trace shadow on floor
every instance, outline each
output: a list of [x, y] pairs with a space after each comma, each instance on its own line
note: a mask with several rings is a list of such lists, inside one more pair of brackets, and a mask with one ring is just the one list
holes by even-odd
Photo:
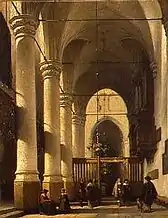
[[[109, 208], [96, 207], [92, 209], [88, 208], [84, 208], [72, 209], [72, 212], [70, 212], [74, 214], [83, 213], [96, 213], [100, 214], [103, 213], [105, 214], [116, 213], [122, 212], [120, 213], [130, 212], [130, 209], [128, 208], [118, 208], [120, 207], [111, 208], [113, 207]], [[135, 210], [134, 211], [135, 213]]]
[[[103, 206], [99, 206], [101, 207], [96, 207], [92, 209], [88, 208], [76, 208], [72, 209], [71, 213], [75, 214], [84, 213], [94, 213], [103, 214], [101, 213], [108, 214], [116, 213], [125, 214], [132, 214], [137, 213], [135, 214], [139, 213], [140, 215], [140, 210], [139, 212], [136, 206], [132, 207], [131, 206], [129, 207], [123, 206], [125, 207], [117, 207], [119, 206], [114, 207], [106, 208], [108, 207], [104, 208]], [[150, 213], [164, 212], [168, 211], [167, 208], [163, 208], [157, 207], [158, 208], [153, 208], [153, 211]], [[145, 211], [144, 213], [146, 213]]]

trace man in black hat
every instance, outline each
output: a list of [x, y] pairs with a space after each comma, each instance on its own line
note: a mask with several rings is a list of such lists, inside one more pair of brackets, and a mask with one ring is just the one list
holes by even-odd
[[122, 198], [123, 196], [123, 201], [124, 205], [128, 205], [130, 200], [131, 188], [129, 182], [129, 180], [127, 179], [125, 179], [123, 185], [122, 190], [123, 188], [123, 194]]
[[143, 201], [147, 207], [148, 208], [148, 212], [151, 212], [151, 207], [153, 203], [157, 196], [157, 192], [155, 187], [153, 183], [151, 181], [151, 177], [147, 176], [145, 178], [145, 182], [143, 186], [143, 193], [142, 195]]

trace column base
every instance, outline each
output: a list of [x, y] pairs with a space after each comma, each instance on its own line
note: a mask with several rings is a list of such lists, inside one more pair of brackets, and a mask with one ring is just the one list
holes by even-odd
[[63, 187], [65, 188], [68, 195], [68, 197], [70, 201], [74, 200], [76, 196], [75, 197], [76, 193], [75, 195], [75, 189], [73, 181], [69, 180], [71, 181], [69, 181], [65, 179], [63, 179]]
[[57, 202], [59, 201], [59, 199], [61, 192], [61, 188], [63, 188], [63, 182], [61, 181], [51, 181], [53, 182], [49, 181], [50, 182], [43, 181], [43, 189], [47, 189], [49, 191], [49, 195], [51, 199]]
[[26, 212], [32, 213], [38, 211], [38, 206], [40, 191], [40, 185], [39, 181], [14, 181], [14, 204], [17, 209], [20, 209], [25, 211]]

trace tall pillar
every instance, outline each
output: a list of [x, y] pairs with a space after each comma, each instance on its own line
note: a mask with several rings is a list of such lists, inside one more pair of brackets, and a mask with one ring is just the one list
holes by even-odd
[[79, 120], [77, 115], [73, 115], [72, 118], [72, 153], [74, 158], [80, 157], [79, 148], [78, 149], [79, 145], [80, 138], [79, 125]]
[[80, 150], [80, 155], [81, 157], [85, 157], [85, 129], [86, 115], [85, 114], [81, 114], [80, 119], [80, 144], [79, 142]]
[[165, 31], [166, 36], [168, 37], [168, 18], [164, 17], [163, 18], [163, 23]]
[[73, 114], [72, 121], [72, 145], [73, 157], [85, 157], [85, 143], [84, 145], [85, 137], [85, 116], [83, 116], [79, 114], [75, 114], [74, 116]]
[[[167, 60], [167, 66], [166, 64], [167, 69], [165, 70], [168, 70], [168, 18], [163, 17], [165, 18], [163, 18], [163, 23], [165, 31], [165, 33], [167, 40], [166, 39], [167, 43], [166, 46]], [[167, 123], [167, 126], [168, 128], [168, 99], [167, 101], [168, 95], [168, 81], [166, 85], [167, 93], [166, 91], [167, 96], [166, 99], [167, 103], [166, 101], [167, 109], [167, 114], [166, 112], [167, 116], [167, 121], [166, 119]], [[168, 129], [167, 127], [166, 129], [166, 134], [168, 139], [168, 132], [167, 129]], [[167, 79], [166, 80], [167, 82]], [[164, 88], [165, 90], [165, 87]]]
[[44, 127], [45, 143], [44, 172], [44, 176], [43, 187], [49, 190], [50, 195], [53, 200], [57, 199], [60, 195], [60, 191], [62, 187], [61, 172], [61, 166], [60, 143], [60, 107], [59, 109], [60, 100], [59, 83], [61, 70], [61, 66], [59, 62], [55, 60], [48, 60], [47, 62], [45, 61], [40, 64], [40, 68], [44, 81]]
[[61, 145], [61, 172], [64, 185], [64, 187], [67, 191], [69, 198], [72, 199], [73, 197], [73, 188], [72, 169], [72, 110], [71, 112], [72, 99], [70, 95], [67, 95], [63, 93], [61, 94], [60, 103], [60, 115], [61, 123], [60, 121]]
[[16, 41], [16, 94], [17, 116], [17, 162], [16, 177], [14, 183], [14, 199], [15, 207], [19, 209], [30, 210], [35, 209], [37, 206], [40, 186], [37, 167], [37, 149], [36, 126], [36, 110], [35, 77], [35, 48], [34, 37], [36, 32], [37, 24], [34, 18], [29, 15], [22, 15], [13, 17], [10, 21], [11, 27], [14, 33]]

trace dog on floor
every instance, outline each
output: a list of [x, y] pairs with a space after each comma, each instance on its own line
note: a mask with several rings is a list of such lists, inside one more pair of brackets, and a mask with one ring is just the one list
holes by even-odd
[[143, 203], [141, 199], [139, 198], [138, 197], [136, 201], [137, 203], [137, 207], [139, 211], [140, 209], [140, 212], [143, 212]]

